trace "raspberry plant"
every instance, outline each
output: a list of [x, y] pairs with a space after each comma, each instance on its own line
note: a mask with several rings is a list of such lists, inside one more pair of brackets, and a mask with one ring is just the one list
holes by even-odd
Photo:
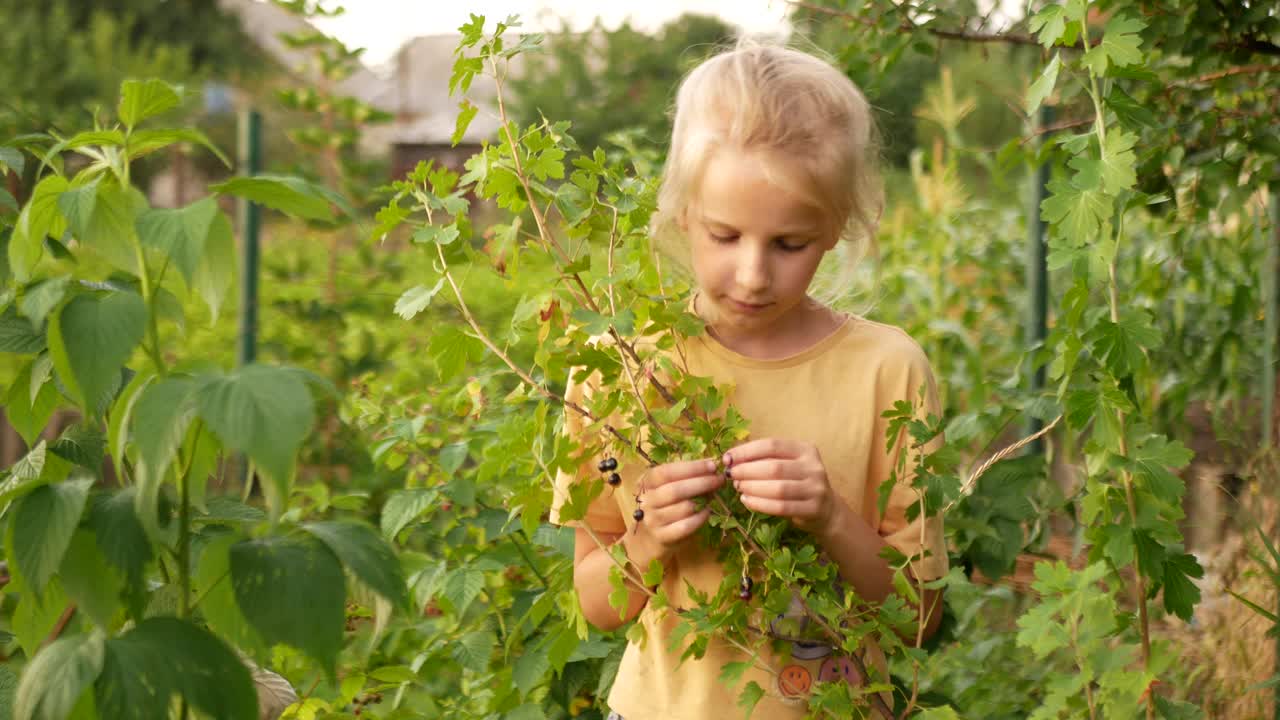
[[[259, 716], [252, 662], [272, 664], [271, 646], [291, 647], [335, 679], [349, 596], [387, 612], [409, 602], [402, 570], [387, 542], [364, 523], [341, 518], [302, 520], [291, 504], [295, 455], [313, 427], [315, 395], [333, 392], [320, 378], [297, 368], [256, 365], [227, 369], [183, 353], [161, 328], [201, 333], [204, 318], [216, 318], [237, 275], [231, 223], [212, 196], [178, 209], [151, 208], [129, 179], [136, 158], [177, 143], [196, 143], [223, 157], [197, 130], [148, 127], [154, 118], [182, 104], [182, 89], [152, 79], [123, 83], [115, 122], [71, 136], [23, 136], [10, 143], [2, 157], [7, 170], [39, 162], [39, 180], [19, 212], [2, 215], [6, 262], [2, 300], [3, 351], [25, 358], [4, 405], [32, 450], [2, 476], [0, 495], [4, 515], [8, 592], [18, 595], [11, 625], [26, 659], [12, 710], [17, 719], [206, 717], [252, 720]], [[333, 195], [295, 177], [234, 178], [213, 188], [218, 194], [246, 197], [302, 218], [333, 220]], [[241, 497], [229, 496], [221, 467], [230, 453], [243, 453], [254, 468]], [[53, 410], [65, 404], [76, 408], [81, 420], [54, 440], [40, 437]], [[198, 296], [206, 310], [189, 325], [184, 300]], [[108, 462], [120, 487], [108, 489], [99, 483]], [[266, 499], [266, 512], [245, 502], [255, 490]], [[63, 158], [69, 151], [87, 160], [77, 172]]]

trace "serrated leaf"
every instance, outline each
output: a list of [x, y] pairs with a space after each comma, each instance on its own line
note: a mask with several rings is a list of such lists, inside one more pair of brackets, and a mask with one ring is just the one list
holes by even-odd
[[1146, 359], [1144, 350], [1155, 348], [1159, 343], [1161, 338], [1159, 329], [1145, 310], [1128, 309], [1122, 312], [1118, 323], [1102, 318], [1087, 335], [1087, 340], [1091, 343], [1093, 351], [1104, 362], [1115, 377], [1122, 378], [1144, 366]]
[[324, 543], [340, 560], [345, 568], [371, 589], [401, 609], [406, 609], [409, 605], [406, 581], [401, 566], [390, 546], [370, 527], [350, 521], [329, 521], [303, 524], [302, 528]]
[[132, 133], [129, 140], [129, 157], [134, 158], [140, 157], [177, 143], [188, 143], [198, 145], [209, 151], [229, 169], [233, 167], [229, 158], [202, 132], [194, 128], [175, 128], [171, 129], [142, 130]]
[[414, 232], [412, 236], [413, 242], [421, 244], [451, 245], [461, 235], [456, 223], [442, 226], [438, 225], [425, 225]]
[[765, 691], [761, 686], [754, 681], [749, 681], [739, 695], [737, 705], [744, 710], [744, 718], [749, 719], [759, 701], [763, 698]]
[[144, 620], [124, 635], [106, 640], [101, 674], [96, 684], [95, 693], [101, 716], [121, 720], [168, 720], [173, 695], [178, 695], [209, 717], [231, 720], [258, 720], [257, 692], [248, 668], [222, 640], [187, 621], [172, 617], [152, 617]]
[[132, 292], [116, 291], [79, 295], [68, 302], [51, 320], [49, 331], [50, 354], [60, 378], [71, 394], [88, 413], [97, 415], [102, 411], [119, 385], [121, 369], [144, 336], [147, 319], [147, 309], [141, 297]]
[[485, 349], [483, 343], [455, 325], [447, 325], [433, 333], [430, 343], [429, 351], [436, 365], [442, 380], [448, 380], [459, 375], [467, 365], [483, 358]]
[[61, 276], [42, 281], [26, 288], [17, 306], [18, 314], [26, 318], [32, 328], [41, 327], [45, 324], [48, 314], [58, 306], [66, 296], [72, 280], [69, 276]]
[[118, 112], [119, 118], [127, 127], [132, 128], [145, 119], [161, 114], [178, 106], [181, 101], [181, 88], [157, 79], [127, 80], [122, 83]]
[[445, 578], [442, 590], [442, 594], [449, 602], [455, 614], [459, 616], [464, 615], [467, 609], [484, 587], [485, 581], [484, 573], [472, 568], [462, 567], [451, 570]]
[[206, 246], [215, 218], [221, 213], [213, 197], [207, 197], [185, 207], [176, 209], [149, 209], [137, 217], [136, 230], [142, 243], [163, 253], [181, 273], [188, 287], [194, 287], [196, 273], [202, 260], [206, 255]]
[[29, 354], [38, 353], [45, 349], [46, 345], [44, 333], [37, 330], [27, 318], [19, 316], [11, 305], [0, 317], [0, 352], [23, 354]]
[[459, 113], [456, 120], [454, 132], [451, 136], [451, 146], [457, 146], [464, 136], [472, 121], [476, 115], [479, 108], [468, 100], [464, 99], [459, 105]]
[[285, 643], [301, 650], [317, 662], [332, 679], [336, 671], [335, 662], [342, 645], [345, 616], [345, 578], [337, 557], [324, 545], [313, 539], [270, 537], [237, 543], [230, 548], [230, 568], [237, 605], [244, 616], [268, 644]]
[[234, 282], [237, 268], [233, 229], [230, 221], [224, 213], [219, 212], [212, 221], [204, 247], [204, 254], [196, 270], [193, 280], [193, 287], [209, 308], [211, 316], [211, 324], [216, 323], [223, 303]]
[[1063, 36], [1066, 24], [1066, 15], [1063, 6], [1050, 4], [1045, 7], [1031, 18], [1029, 25], [1031, 32], [1036, 33], [1041, 44], [1046, 48], [1051, 47]]
[[427, 308], [434, 297], [442, 287], [444, 282], [443, 277], [431, 288], [421, 285], [416, 286], [405, 292], [397, 301], [394, 308], [395, 313], [405, 320], [411, 319]]
[[1202, 578], [1205, 572], [1193, 555], [1183, 553], [1168, 557], [1164, 563], [1163, 582], [1163, 597], [1165, 610], [1176, 615], [1185, 621], [1190, 621], [1195, 604], [1200, 601], [1201, 595], [1199, 588], [1190, 578]]
[[12, 273], [19, 282], [30, 281], [32, 271], [42, 256], [45, 238], [50, 234], [60, 236], [65, 228], [65, 223], [58, 211], [57, 202], [60, 195], [69, 188], [67, 180], [60, 175], [49, 175], [40, 181], [33, 190], [30, 198], [20, 213], [8, 244], [9, 262]]
[[1106, 135], [1106, 139], [1102, 146], [1101, 161], [1102, 182], [1104, 191], [1113, 196], [1133, 187], [1137, 181], [1135, 167], [1136, 159], [1133, 149], [1138, 140], [1137, 135], [1116, 128]]
[[105, 458], [106, 438], [101, 432], [91, 425], [81, 422], [69, 426], [49, 448], [51, 452], [69, 462], [91, 471], [95, 476], [100, 475], [103, 462]]
[[170, 376], [148, 384], [142, 391], [133, 407], [131, 420], [132, 430], [131, 434], [138, 449], [138, 458], [136, 466], [137, 484], [137, 511], [145, 526], [152, 531], [158, 529], [157, 502], [169, 467], [175, 458], [196, 412], [196, 393], [200, 384], [190, 377]]
[[459, 639], [454, 647], [453, 657], [462, 667], [478, 673], [483, 672], [488, 668], [493, 652], [497, 644], [497, 637], [491, 631], [474, 631], [464, 635]]
[[81, 697], [98, 678], [104, 664], [104, 643], [102, 634], [70, 634], [60, 638], [38, 652], [22, 674], [16, 696], [14, 716], [17, 720], [66, 720]]
[[34, 403], [30, 399], [31, 374], [35, 360], [22, 366], [9, 388], [4, 400], [5, 404], [4, 410], [9, 422], [29, 446], [34, 446], [39, 435], [48, 423], [58, 403], [58, 394], [53, 382], [47, 381], [41, 384]]
[[[147, 200], [133, 187], [123, 188], [112, 179], [92, 183], [93, 201], [89, 207], [83, 199], [76, 203], [78, 214], [68, 216], [68, 224], [72, 233], [83, 245], [99, 255], [114, 267], [136, 276], [139, 272], [135, 247], [137, 237], [135, 225], [138, 214], [147, 208]], [[90, 186], [70, 190], [61, 197], [60, 206], [73, 194], [87, 192]]]
[[314, 402], [300, 375], [288, 369], [249, 364], [229, 374], [202, 376], [196, 394], [197, 414], [227, 448], [245, 452], [270, 480], [264, 487], [269, 506], [275, 514], [281, 512], [289, 494], [295, 456], [314, 424]]
[[81, 517], [93, 480], [86, 478], [37, 487], [16, 502], [11, 514], [9, 544], [12, 560], [28, 585], [37, 595], [41, 593], [60, 565]]
[[21, 176], [25, 165], [25, 159], [23, 153], [18, 148], [6, 146], [0, 146], [0, 170], [12, 170], [16, 175]]
[[515, 661], [512, 671], [512, 680], [523, 696], [527, 696], [548, 674], [550, 667], [545, 646], [540, 646], [536, 648], [526, 648]]
[[1028, 114], [1034, 113], [1051, 93], [1056, 85], [1058, 75], [1060, 68], [1060, 56], [1056, 54], [1035, 82], [1029, 87], [1025, 102], [1025, 109]]
[[1101, 42], [1087, 51], [1082, 58], [1082, 63], [1098, 76], [1105, 75], [1109, 64], [1122, 67], [1140, 64], [1143, 58], [1141, 50], [1141, 39], [1137, 33], [1146, 27], [1145, 23], [1135, 18], [1124, 15], [1116, 15], [1107, 22]]
[[446, 475], [453, 475], [460, 469], [467, 459], [469, 452], [469, 444], [465, 441], [452, 443], [441, 449], [438, 458], [440, 468]]
[[1102, 222], [1110, 214], [1110, 206], [1104, 196], [1095, 190], [1082, 190], [1071, 183], [1059, 178], [1054, 178], [1047, 186], [1051, 194], [1040, 205], [1045, 220], [1057, 226], [1058, 234], [1076, 247], [1084, 246], [1095, 236]]
[[194, 592], [200, 598], [198, 608], [205, 621], [213, 631], [243, 650], [258, 657], [267, 651], [264, 641], [241, 611], [237, 601], [231, 573], [230, 548], [244, 539], [237, 534], [228, 532], [212, 537], [202, 548], [192, 582]]
[[381, 515], [381, 529], [385, 538], [393, 541], [399, 533], [425, 511], [437, 502], [439, 495], [438, 491], [431, 489], [407, 489], [393, 492], [384, 504]]
[[209, 186], [211, 190], [220, 194], [234, 195], [300, 218], [330, 222], [335, 219], [331, 206], [332, 198], [316, 185], [296, 177], [263, 174], [250, 177], [240, 177]]
[[77, 607], [88, 615], [97, 626], [105, 630], [112, 630], [112, 621], [120, 605], [119, 594], [122, 588], [122, 580], [107, 563], [97, 544], [94, 533], [80, 529], [75, 533], [61, 563], [59, 574], [64, 590]]
[[106, 561], [123, 573], [126, 580], [125, 599], [134, 618], [139, 617], [145, 607], [145, 588], [143, 584], [145, 568], [153, 558], [152, 547], [144, 528], [136, 513], [134, 505], [135, 488], [129, 487], [118, 491], [98, 494], [91, 498], [85, 525], [93, 532], [97, 545]]
[[1184, 488], [1183, 480], [1169, 470], [1185, 467], [1190, 461], [1194, 454], [1178, 441], [1157, 436], [1153, 436], [1144, 440], [1140, 446], [1133, 451], [1131, 461], [1136, 472], [1148, 480], [1148, 488], [1162, 501], [1176, 506], [1180, 504]]

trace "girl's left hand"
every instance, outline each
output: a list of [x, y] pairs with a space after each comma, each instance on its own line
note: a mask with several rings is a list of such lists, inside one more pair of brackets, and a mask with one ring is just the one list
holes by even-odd
[[744, 505], [749, 509], [766, 514], [789, 518], [797, 527], [820, 537], [828, 533], [833, 519], [837, 516], [840, 499], [830, 487], [826, 470], [816, 446], [806, 442], [776, 438], [765, 438], [751, 441], [731, 449], [725, 454], [723, 461]]

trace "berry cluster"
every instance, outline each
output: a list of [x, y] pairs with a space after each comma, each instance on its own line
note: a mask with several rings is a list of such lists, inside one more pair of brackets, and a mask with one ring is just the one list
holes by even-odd
[[[618, 466], [617, 460], [612, 457], [608, 457], [598, 463], [598, 470], [602, 473], [609, 473], [605, 481], [611, 486], [615, 488], [620, 486], [622, 479], [620, 475], [616, 470]], [[633, 518], [638, 522], [642, 520], [644, 516], [644, 510], [638, 507], [633, 511]], [[637, 493], [636, 498], [637, 505], [641, 504], [641, 497]]]

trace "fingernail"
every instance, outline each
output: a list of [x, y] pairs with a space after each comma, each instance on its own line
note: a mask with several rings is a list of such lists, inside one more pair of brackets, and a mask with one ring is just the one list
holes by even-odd
[[716, 469], [716, 465], [714, 461], [708, 460], [706, 464], [708, 473], [714, 473]]
[[732, 456], [728, 453], [723, 454], [722, 462], [727, 466], [732, 466]]
[[740, 491], [740, 485], [739, 481], [734, 480], [734, 489]]

